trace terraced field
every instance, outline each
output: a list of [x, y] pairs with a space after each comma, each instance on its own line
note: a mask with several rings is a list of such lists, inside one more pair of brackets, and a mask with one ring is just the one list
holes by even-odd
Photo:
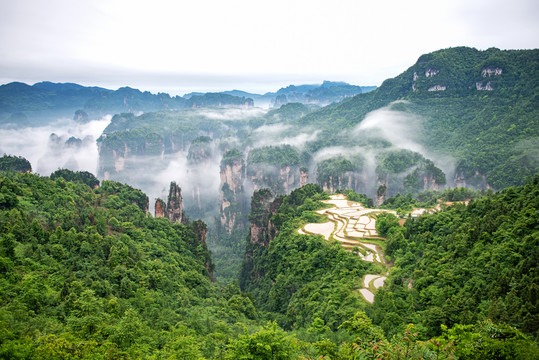
[[[299, 233], [306, 234], [321, 235], [327, 240], [337, 240], [347, 249], [357, 254], [363, 261], [376, 262], [386, 265], [382, 250], [379, 246], [372, 242], [372, 240], [381, 239], [376, 231], [375, 220], [372, 215], [383, 212], [390, 212], [396, 214], [394, 211], [379, 209], [371, 209], [365, 208], [359, 203], [348, 201], [343, 194], [329, 196], [332, 199], [323, 201], [328, 204], [334, 205], [334, 207], [317, 211], [317, 213], [327, 216], [329, 221], [325, 223], [311, 223], [298, 230]], [[387, 277], [377, 274], [367, 274], [363, 280], [363, 287], [359, 291], [367, 301], [372, 303], [374, 299], [373, 291], [383, 286], [384, 281]]]

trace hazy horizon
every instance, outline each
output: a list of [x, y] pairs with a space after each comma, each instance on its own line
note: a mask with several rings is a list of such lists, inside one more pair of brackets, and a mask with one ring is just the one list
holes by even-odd
[[150, 5], [137, 1], [110, 0], [82, 1], [54, 0], [48, 1], [26, 0], [0, 3], [0, 83], [19, 81], [32, 84], [39, 81], [69, 82], [112, 89], [127, 86], [151, 92], [165, 92], [176, 95], [197, 91], [214, 92], [237, 89], [255, 93], [273, 91], [291, 84], [320, 83], [324, 80], [342, 81], [361, 86], [378, 86], [386, 79], [394, 77], [415, 63], [422, 54], [450, 47], [467, 46], [482, 50], [492, 47], [503, 49], [539, 48], [539, 3], [532, 0], [514, 0], [510, 5], [500, 0], [460, 0], [432, 2], [425, 0], [374, 2], [370, 3], [347, 0], [331, 3], [320, 0], [299, 0], [292, 2], [281, 0], [252, 2], [245, 0], [220, 1], [206, 0], [192, 2], [157, 0]]

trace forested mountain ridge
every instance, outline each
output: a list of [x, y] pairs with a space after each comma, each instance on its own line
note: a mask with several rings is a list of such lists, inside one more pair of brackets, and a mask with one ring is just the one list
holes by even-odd
[[485, 319], [511, 324], [536, 338], [539, 330], [539, 312], [537, 306], [537, 285], [539, 281], [539, 273], [536, 266], [539, 260], [539, 225], [538, 221], [539, 197], [539, 176], [535, 176], [522, 187], [511, 187], [472, 201], [467, 205], [458, 203], [440, 212], [407, 220], [404, 226], [399, 226], [396, 218], [391, 221], [390, 216], [377, 224], [381, 233], [388, 238], [386, 254], [394, 263], [386, 287], [377, 294], [373, 308], [374, 322], [381, 325], [387, 333], [410, 322], [421, 324], [431, 337], [441, 331], [440, 324], [471, 323]]
[[[231, 336], [236, 336], [240, 329], [233, 324], [239, 320], [247, 327], [256, 312], [251, 302], [232, 287], [223, 293], [211, 284], [208, 271], [213, 266], [197, 221], [185, 225], [151, 217], [147, 212], [148, 197], [138, 190], [116, 182], [104, 181], [95, 190], [84, 183], [88, 180], [66, 170], [55, 173], [55, 180], [28, 173], [0, 172], [0, 359], [123, 358], [136, 358], [146, 353], [189, 359], [204, 356], [215, 359]], [[233, 310], [227, 303], [231, 297], [238, 306]], [[241, 312], [242, 303], [249, 308], [249, 316]], [[76, 179], [76, 182], [66, 181], [65, 177]]]
[[[310, 184], [274, 200], [267, 189], [255, 193], [250, 220], [259, 229], [250, 235], [241, 285], [254, 293], [244, 294], [232, 284], [224, 288], [209, 282], [210, 255], [195, 228], [198, 222], [182, 225], [163, 218], [152, 218], [147, 212], [148, 197], [140, 191], [123, 184], [104, 180], [96, 189], [91, 173], [54, 172], [53, 180], [30, 173], [0, 172], [0, 358], [13, 359], [86, 359], [135, 358], [228, 359], [249, 358], [272, 359], [346, 359], [369, 358], [400, 359], [404, 356], [427, 359], [534, 359], [538, 354], [537, 344], [526, 335], [537, 331], [536, 289], [537, 223], [539, 180], [472, 202], [468, 207], [458, 205], [436, 214], [408, 221], [404, 228], [387, 219], [384, 233], [389, 239], [386, 250], [395, 262], [388, 290], [380, 290], [372, 307], [354, 292], [364, 274], [381, 270], [319, 236], [303, 235], [297, 231], [303, 224], [321, 221], [315, 210], [327, 206], [318, 201], [327, 197], [319, 186]], [[492, 285], [487, 297], [491, 305], [480, 303], [481, 313], [458, 312], [480, 300], [486, 285]], [[460, 302], [443, 303], [447, 292], [472, 291], [472, 297], [463, 296]], [[482, 266], [487, 259], [508, 265], [502, 269], [484, 267], [474, 273], [474, 265]], [[437, 264], [425, 270], [422, 265], [449, 258], [454, 264], [449, 268]], [[460, 230], [470, 234], [458, 243], [447, 237], [460, 237]], [[477, 263], [465, 256], [471, 247]], [[440, 247], [446, 246], [448, 254], [439, 257]], [[459, 230], [447, 233], [453, 223]], [[268, 319], [276, 322], [262, 326]], [[278, 325], [294, 332], [286, 333]]]
[[[378, 215], [377, 226], [379, 233], [389, 238], [381, 242], [391, 266], [386, 286], [377, 291], [373, 305], [366, 304], [357, 291], [365, 273], [386, 271], [378, 265], [361, 261], [358, 256], [346, 251], [338, 241], [329, 242], [318, 236], [297, 233], [304, 224], [327, 221], [313, 211], [325, 206], [318, 201], [327, 197], [318, 186], [310, 185], [294, 190], [289, 196], [278, 196], [273, 200], [269, 189], [258, 190], [253, 196], [250, 216], [251, 230], [247, 240], [246, 254], [240, 280], [242, 288], [253, 293], [258, 309], [265, 311], [283, 327], [311, 339], [318, 336], [317, 353], [331, 359], [355, 359], [368, 354], [376, 358], [396, 359], [405, 357], [432, 359], [479, 359], [483, 358], [510, 359], [532, 359], [538, 355], [536, 340], [539, 327], [536, 292], [539, 278], [535, 265], [539, 256], [537, 212], [539, 195], [539, 178], [535, 177], [522, 187], [511, 187], [500, 193], [490, 193], [465, 205], [459, 202], [434, 214], [424, 215], [416, 219], [409, 218], [403, 227], [393, 214]], [[351, 354], [344, 343], [336, 347], [348, 321], [342, 321], [358, 310], [365, 311], [352, 317], [363, 333], [353, 341], [360, 346]], [[403, 342], [431, 338], [428, 343], [404, 350]]]
[[[5, 85], [0, 85], [0, 123], [7, 123], [18, 126], [32, 124], [44, 125], [47, 121], [61, 117], [72, 116], [75, 111], [85, 114], [84, 118], [88, 118], [87, 113], [93, 118], [97, 118], [107, 114], [149, 112], [154, 111], [217, 106], [253, 106], [253, 100], [245, 97], [240, 97], [222, 93], [206, 93], [186, 99], [180, 96], [171, 96], [165, 93], [154, 94], [129, 87], [122, 87], [116, 90], [112, 90], [98, 87], [88, 87], [71, 83], [63, 83], [41, 82], [31, 86], [20, 82], [13, 82]], [[75, 116], [76, 120], [80, 121], [79, 117]]]
[[[420, 117], [422, 124], [419, 136], [427, 150], [449, 154], [456, 159], [455, 178], [448, 182], [483, 187], [487, 184], [498, 189], [512, 185], [522, 184], [526, 177], [535, 174], [539, 168], [538, 160], [539, 144], [539, 50], [500, 50], [493, 48], [484, 51], [463, 47], [435, 51], [421, 56], [415, 64], [398, 76], [387, 80], [376, 90], [309, 114], [300, 120], [302, 124], [325, 127], [326, 143], [336, 136], [330, 129], [339, 128], [352, 128], [361, 123], [369, 112], [388, 106], [396, 101], [406, 101], [389, 108]], [[507, 174], [520, 174], [516, 178]]]

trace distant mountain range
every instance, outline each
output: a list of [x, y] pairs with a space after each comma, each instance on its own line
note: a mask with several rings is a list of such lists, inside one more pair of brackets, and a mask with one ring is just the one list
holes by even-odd
[[42, 82], [31, 85], [19, 82], [14, 82], [0, 86], [0, 123], [12, 123], [19, 124], [41, 122], [59, 117], [73, 116], [74, 112], [78, 111], [76, 119], [88, 119], [83, 115], [88, 114], [92, 117], [101, 116], [108, 113], [130, 113], [147, 112], [163, 110], [177, 110], [187, 108], [233, 106], [279, 106], [291, 102], [310, 104], [326, 105], [360, 93], [369, 92], [377, 87], [371, 86], [356, 86], [341, 82], [324, 81], [321, 85], [291, 85], [274, 93], [256, 94], [238, 90], [225, 91], [216, 93], [190, 93], [183, 96], [171, 96], [165, 93], [153, 94], [147, 91], [143, 92], [129, 87], [124, 87], [114, 90], [98, 87], [87, 87], [72, 83], [64, 83]]
[[[351, 85], [345, 82], [339, 82], [325, 81], [321, 84], [291, 85], [281, 88], [276, 92], [269, 92], [262, 94], [251, 93], [239, 90], [234, 90], [221, 92], [221, 94], [252, 98], [257, 106], [264, 106], [269, 105], [273, 107], [278, 107], [284, 104], [295, 102], [305, 104], [315, 104], [324, 106], [334, 102], [338, 102], [361, 93], [366, 93], [375, 90], [377, 86], [361, 86]], [[190, 97], [204, 94], [197, 92], [185, 94], [183, 98], [190, 98]]]

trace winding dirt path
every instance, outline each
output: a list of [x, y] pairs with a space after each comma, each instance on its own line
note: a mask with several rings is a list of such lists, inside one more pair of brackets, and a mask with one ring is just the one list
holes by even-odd
[[[393, 211], [380, 209], [369, 209], [365, 208], [359, 203], [348, 201], [344, 195], [340, 194], [330, 196], [331, 200], [322, 201], [335, 207], [316, 211], [319, 214], [327, 216], [329, 221], [325, 223], [310, 223], [298, 230], [299, 233], [304, 234], [322, 235], [326, 240], [337, 240], [348, 250], [352, 251], [358, 255], [364, 261], [381, 263], [385, 265], [385, 261], [382, 255], [382, 250], [378, 245], [366, 242], [370, 238], [380, 238], [376, 231], [375, 220], [371, 215], [383, 212], [397, 213]], [[373, 303], [374, 299], [373, 291], [383, 286], [386, 276], [375, 274], [366, 274], [363, 280], [363, 287], [359, 291], [368, 302]]]

